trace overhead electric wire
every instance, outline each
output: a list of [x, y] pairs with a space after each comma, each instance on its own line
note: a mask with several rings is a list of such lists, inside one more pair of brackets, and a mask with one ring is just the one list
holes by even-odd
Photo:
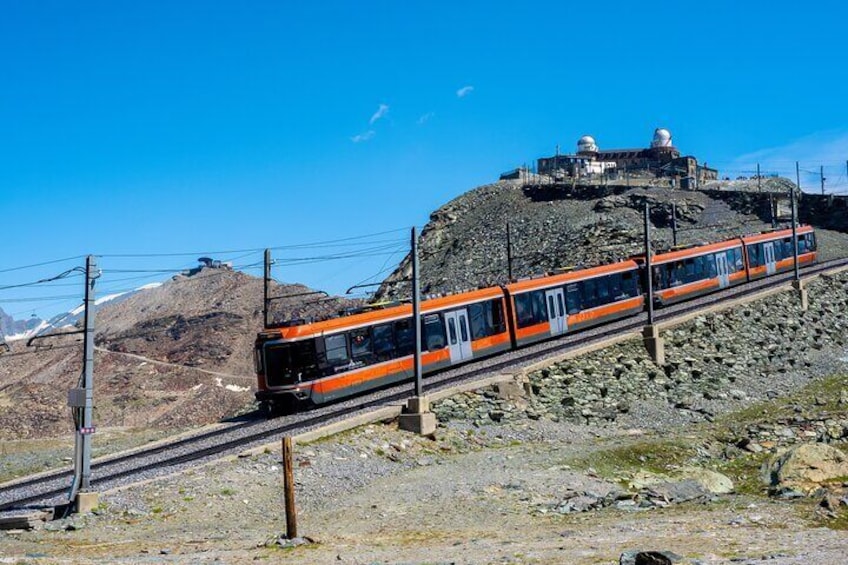
[[34, 264], [17, 267], [2, 269], [0, 269], [0, 273], [12, 272], [15, 271], [22, 270], [64, 262], [80, 259], [87, 257], [84, 255], [80, 255], [61, 259], [52, 260]]
[[37, 280], [26, 283], [15, 284], [15, 285], [0, 286], [0, 290], [4, 290], [34, 286], [51, 282], [66, 278], [70, 276], [77, 276], [73, 274], [78, 271], [79, 268], [74, 268], [66, 271], [55, 276]]

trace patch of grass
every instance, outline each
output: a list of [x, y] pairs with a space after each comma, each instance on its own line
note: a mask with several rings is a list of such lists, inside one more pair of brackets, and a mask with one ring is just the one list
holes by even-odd
[[592, 468], [601, 476], [609, 478], [618, 476], [623, 472], [645, 470], [654, 473], [666, 473], [673, 468], [684, 464], [696, 455], [694, 447], [679, 440], [658, 439], [654, 441], [647, 440], [627, 445], [599, 449], [591, 453], [573, 458], [566, 462], [573, 467], [585, 469]]
[[159, 506], [158, 506], [151, 508], [151, 512], [154, 514], [160, 514], [163, 512], [163, 508]]
[[722, 464], [718, 467], [717, 471], [726, 475], [733, 481], [736, 493], [743, 494], [761, 496], [767, 494], [767, 486], [763, 483], [760, 470], [762, 466], [771, 454], [764, 452], [756, 454], [746, 454], [735, 458]]
[[235, 495], [236, 491], [233, 489], [228, 487], [224, 487], [226, 488], [221, 489], [220, 494], [224, 496], [231, 496]]

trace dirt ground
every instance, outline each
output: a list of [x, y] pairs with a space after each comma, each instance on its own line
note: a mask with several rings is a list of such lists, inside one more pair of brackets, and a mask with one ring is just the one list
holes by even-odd
[[[398, 431], [393, 424], [375, 424], [311, 444], [296, 446], [295, 472], [299, 513], [299, 533], [315, 542], [290, 549], [273, 542], [285, 529], [280, 455], [275, 445], [261, 452], [118, 492], [103, 493], [97, 513], [51, 522], [38, 530], [0, 533], [0, 563], [289, 563], [471, 563], [618, 563], [619, 555], [626, 550], [669, 550], [683, 557], [685, 563], [795, 563], [842, 564], [848, 554], [847, 532], [823, 526], [812, 500], [779, 501], [758, 493], [721, 495], [707, 502], [677, 504], [643, 510], [610, 508], [563, 514], [555, 510], [559, 501], [577, 491], [603, 494], [637, 470], [623, 467], [611, 474], [592, 468], [593, 461], [607, 468], [603, 454], [667, 440], [666, 434], [614, 428], [593, 428], [542, 421], [526, 422], [478, 427], [455, 424], [440, 426], [434, 439], [422, 438]], [[697, 435], [682, 437], [697, 443]]]

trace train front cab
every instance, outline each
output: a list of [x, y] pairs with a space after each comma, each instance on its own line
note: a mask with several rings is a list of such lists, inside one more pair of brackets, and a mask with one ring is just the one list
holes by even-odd
[[[410, 304], [397, 307], [260, 333], [256, 345], [258, 385], [257, 399], [268, 406], [288, 406], [293, 399], [318, 404], [398, 382], [413, 377], [414, 336]], [[425, 373], [430, 372], [509, 349], [511, 345], [506, 322], [506, 304], [502, 289], [494, 287], [425, 301], [421, 305], [422, 349], [422, 366]]]
[[664, 306], [700, 296], [748, 281], [744, 258], [742, 242], [739, 238], [723, 242], [656, 254], [652, 262], [653, 272], [654, 298], [657, 305]]
[[506, 286], [511, 306], [516, 345], [520, 346], [639, 313], [644, 309], [644, 298], [639, 287], [639, 271], [636, 261], [627, 261], [618, 263], [516, 282]]
[[[794, 269], [794, 254], [791, 228], [777, 231], [743, 237], [749, 268], [749, 278], [753, 280]], [[796, 229], [798, 237], [798, 253], [799, 267], [815, 263], [817, 258], [817, 248], [816, 235], [812, 226], [800, 226]]]

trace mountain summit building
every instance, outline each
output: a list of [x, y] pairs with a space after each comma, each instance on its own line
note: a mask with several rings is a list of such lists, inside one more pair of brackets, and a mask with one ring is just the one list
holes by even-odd
[[576, 154], [558, 154], [538, 159], [537, 168], [538, 174], [550, 176], [557, 179], [588, 177], [599, 175], [616, 178], [629, 177], [650, 177], [676, 179], [682, 188], [694, 188], [709, 180], [717, 180], [719, 171], [707, 167], [706, 163], [699, 165], [695, 156], [682, 156], [679, 150], [673, 146], [671, 133], [666, 129], [658, 127], [648, 148], [618, 149], [601, 150], [592, 136], [585, 135], [578, 140]]

